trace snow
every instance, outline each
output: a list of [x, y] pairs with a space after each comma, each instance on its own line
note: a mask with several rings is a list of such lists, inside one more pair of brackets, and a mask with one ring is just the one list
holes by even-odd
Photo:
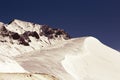
[[22, 56], [15, 57], [15, 60], [26, 70], [30, 72], [35, 72], [48, 73], [53, 75], [57, 77], [61, 80], [119, 80], [120, 78], [119, 73], [120, 75], [120, 55], [118, 51], [112, 49], [101, 43], [100, 41], [93, 37], [84, 37], [82, 38], [76, 38], [69, 40], [59, 42], [59, 44], [52, 45], [44, 49], [39, 51], [35, 51], [31, 53], [27, 53]]
[[22, 68], [17, 62], [13, 60], [8, 57], [0, 55], [0, 73], [19, 73], [28, 72]]
[[[10, 57], [24, 54], [24, 53], [33, 51], [38, 50], [42, 50], [40, 49], [45, 48], [49, 46], [49, 45], [53, 45], [59, 43], [60, 41], [64, 41], [64, 39], [62, 38], [48, 39], [48, 37], [44, 36], [38, 36], [41, 38], [39, 39], [34, 38], [36, 37], [29, 36], [31, 42], [29, 42], [29, 46], [25, 46], [21, 44], [19, 44], [18, 40], [11, 39], [10, 36], [4, 37], [0, 34], [0, 54], [5, 55], [3, 56], [8, 56]], [[27, 31], [35, 31], [39, 34], [40, 34], [41, 30], [42, 29], [40, 29], [42, 25], [36, 24], [29, 22], [23, 21], [16, 19], [14, 20], [10, 23], [9, 24], [5, 24], [1, 22], [0, 21], [0, 26], [2, 29], [3, 24], [7, 30], [10, 31], [18, 33], [19, 35], [22, 34]]]
[[[29, 46], [21, 45], [23, 44], [18, 44], [18, 41], [16, 40], [11, 39], [9, 36], [5, 37], [4, 38], [1, 34], [0, 37], [0, 72], [3, 73], [29, 73], [27, 72], [34, 73], [43, 73], [52, 75], [56, 77], [60, 80], [120, 80], [120, 52], [117, 51], [100, 42], [99, 40], [93, 37], [85, 37], [75, 38], [67, 40], [61, 37], [61, 38], [48, 39], [48, 37], [44, 36], [40, 36], [40, 39], [37, 39], [31, 36], [28, 37], [31, 41], [30, 43], [29, 41]], [[5, 25], [4, 23], [0, 22], [0, 25], [1, 31], [4, 26], [6, 26], [7, 30], [21, 34], [22, 34], [26, 31], [36, 31], [37, 33], [41, 33], [40, 32], [41, 25], [36, 24], [15, 19], [14, 21], [13, 21], [9, 24]], [[21, 76], [16, 76], [19, 77]]]
[[[119, 63], [120, 58], [120, 54], [116, 51], [102, 44], [96, 39], [92, 37], [88, 37], [90, 38], [86, 38], [84, 42], [84, 46], [86, 50], [86, 52], [80, 53], [75, 53], [78, 55], [69, 55], [65, 56], [65, 60], [62, 61], [62, 64], [67, 72], [71, 74], [76, 80], [119, 80], [120, 78], [120, 61]], [[80, 55], [83, 54], [82, 56]]]
[[41, 27], [41, 25], [36, 24], [29, 22], [23, 21], [16, 19], [13, 21], [11, 22], [13, 23], [8, 24], [6, 28], [11, 31], [14, 32], [16, 32], [20, 34], [24, 33], [26, 31], [36, 31], [37, 33], [41, 32], [39, 31]]
[[53, 76], [46, 74], [38, 73], [40, 74], [30, 73], [0, 73], [0, 80], [59, 80]]

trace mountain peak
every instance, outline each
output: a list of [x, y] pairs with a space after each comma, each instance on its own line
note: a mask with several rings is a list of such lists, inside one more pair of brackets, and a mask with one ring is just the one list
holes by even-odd
[[7, 24], [17, 23], [21, 22], [25, 22], [27, 21], [23, 21], [18, 19], [14, 19], [12, 20]]
[[[56, 44], [56, 42], [58, 42], [64, 40], [70, 39], [70, 37], [65, 31], [61, 29], [57, 29], [56, 27], [56, 29], [49, 27], [51, 26], [45, 25], [41, 25], [33, 23], [20, 20], [16, 19], [15, 19], [8, 24], [0, 23], [0, 44], [2, 44], [6, 46], [10, 46], [11, 48], [9, 49], [13, 49], [17, 54], [21, 52], [19, 51], [25, 51], [25, 52], [34, 50], [35, 49], [42, 49], [40, 48], [45, 47], [49, 45]], [[7, 49], [6, 54], [11, 54], [10, 50], [8, 50]], [[24, 47], [24, 49], [21, 49], [20, 46]], [[5, 46], [4, 48], [6, 48]], [[35, 45], [37, 46], [34, 46]], [[25, 47], [26, 46], [28, 47]]]
[[31, 32], [36, 31], [40, 36], [44, 36], [49, 38], [50, 39], [55, 38], [59, 38], [68, 39], [71, 37], [67, 34], [69, 33], [66, 33], [63, 29], [53, 28], [49, 27], [51, 26], [45, 25], [41, 25], [33, 23], [20, 20], [16, 19], [14, 19], [14, 20], [10, 22], [6, 28], [10, 31], [15, 32], [21, 34], [25, 33], [27, 31], [33, 31]]

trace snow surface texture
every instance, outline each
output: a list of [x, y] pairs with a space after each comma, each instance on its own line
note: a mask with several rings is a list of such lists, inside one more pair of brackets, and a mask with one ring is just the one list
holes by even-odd
[[0, 72], [7, 73], [5, 72], [14, 73], [12, 72], [20, 73], [23, 72], [21, 73], [28, 72], [22, 68], [17, 62], [13, 60], [8, 57], [0, 55]]
[[31, 73], [33, 74], [29, 73], [0, 73], [0, 80], [59, 80], [57, 79], [53, 76], [45, 74], [37, 74], [33, 73], [35, 74]]
[[[1, 66], [5, 68], [0, 70], [0, 72], [23, 72], [38, 73], [42, 73], [49, 74], [54, 76], [60, 80], [120, 80], [120, 52], [117, 51], [101, 43], [100, 41], [93, 37], [85, 37], [69, 39], [70, 37], [62, 30], [55, 29], [55, 31], [53, 29], [49, 28], [37, 27], [33, 29], [33, 23], [26, 22], [18, 20], [14, 20], [9, 24], [4, 26], [7, 26], [6, 29], [11, 32], [8, 33], [13, 36], [13, 32], [19, 33], [20, 37], [27, 31], [30, 31], [30, 36], [26, 35], [28, 36], [27, 38], [31, 40], [31, 42], [27, 42], [25, 38], [25, 40], [29, 45], [20, 44], [19, 39], [14, 38], [14, 39], [11, 39], [8, 35], [7, 38], [5, 33], [3, 38], [3, 33], [0, 34], [2, 34], [1, 38], [2, 37], [0, 45], [0, 64], [1, 62], [0, 66], [1, 69]], [[38, 36], [33, 36], [31, 32], [33, 32], [33, 30], [35, 31], [39, 34], [40, 32], [39, 39]], [[0, 29], [0, 30], [4, 31], [4, 27], [0, 27]], [[13, 68], [8, 66], [13, 66], [17, 69], [12, 69]], [[0, 23], [0, 26], [1, 26], [5, 25], [3, 23]], [[29, 29], [25, 27], [30, 26]], [[13, 26], [18, 28], [12, 28]], [[58, 31], [60, 31], [59, 33], [55, 33]], [[3, 55], [5, 57], [5, 61], [3, 57]], [[35, 24], [39, 26], [41, 25]], [[9, 40], [12, 40], [12, 44], [11, 41]], [[19, 36], [16, 34], [15, 34], [15, 35]], [[4, 62], [7, 61], [7, 63]]]

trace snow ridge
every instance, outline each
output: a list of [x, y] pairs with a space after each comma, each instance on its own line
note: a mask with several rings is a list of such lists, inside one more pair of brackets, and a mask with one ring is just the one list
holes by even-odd
[[[5, 24], [0, 22], [0, 72], [5, 72], [3, 73], [10, 72], [12, 73], [17, 72], [22, 72], [29, 73], [27, 72], [34, 73], [44, 73], [50, 75], [48, 74], [55, 76], [57, 79], [62, 80], [120, 80], [120, 53], [117, 51], [107, 46], [102, 43], [97, 39], [93, 37], [83, 37], [70, 39], [70, 36], [64, 31], [60, 29], [53, 29], [46, 25], [41, 25], [23, 21], [15, 19], [8, 24]], [[31, 74], [19, 74], [20, 76], [19, 76], [12, 74], [13, 76], [20, 77], [22, 80], [23, 78], [22, 76], [30, 75]], [[0, 74], [0, 77], [4, 78], [5, 80], [8, 78], [7, 77], [5, 78], [3, 77], [9, 74]], [[53, 76], [52, 79], [48, 79], [50, 80], [54, 80]], [[40, 79], [45, 77], [43, 75]], [[7, 76], [9, 77], [12, 78], [11, 76]], [[32, 77], [30, 76], [30, 80]], [[48, 80], [47, 78], [44, 79]]]
[[[105, 79], [112, 80], [119, 80], [120, 78], [119, 73], [120, 75], [120, 64], [119, 59], [120, 61], [120, 56], [119, 52], [103, 44], [97, 39], [93, 37], [87, 37], [83, 39], [82, 38], [83, 42], [82, 41], [83, 45], [78, 48], [76, 46], [75, 50], [76, 48], [77, 50], [71, 54], [65, 56], [65, 58], [62, 62], [62, 64], [65, 70], [75, 78], [75, 80], [107, 80]], [[77, 40], [81, 42], [81, 38]], [[73, 49], [72, 51], [74, 51]]]

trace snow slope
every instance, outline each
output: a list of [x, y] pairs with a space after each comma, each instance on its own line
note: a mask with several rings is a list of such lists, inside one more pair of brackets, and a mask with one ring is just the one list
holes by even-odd
[[120, 64], [119, 59], [120, 61], [120, 56], [119, 52], [116, 51], [102, 44], [96, 39], [92, 37], [88, 37], [90, 38], [86, 38], [84, 42], [84, 50], [80, 53], [81, 52], [76, 52], [79, 54], [75, 55], [69, 55], [64, 58], [66, 59], [62, 61], [62, 64], [67, 71], [69, 73], [74, 76], [75, 79], [78, 80], [119, 80], [120, 78]]
[[[33, 74], [33, 77], [26, 78], [28, 77], [25, 76], [29, 75], [28, 72], [31, 73], [40, 73], [49, 74], [47, 75], [48, 77], [51, 75], [55, 76], [57, 79], [62, 80], [120, 80], [120, 52], [117, 51], [105, 45], [95, 38], [93, 37], [86, 37], [76, 38], [70, 39], [70, 37], [67, 33], [60, 29], [53, 29], [46, 25], [41, 25], [23, 21], [15, 19], [8, 24], [3, 24], [5, 23], [0, 22], [0, 74], [0, 80], [5, 80], [9, 79], [14, 80], [22, 79], [24, 80], [33, 79], [38, 80], [36, 79], [45, 80], [54, 80], [53, 76], [51, 79], [45, 78], [44, 79], [44, 75], [40, 74], [37, 78], [35, 75], [37, 74]], [[9, 73], [13, 73], [10, 76]], [[20, 73], [24, 73], [25, 74], [20, 74]], [[15, 73], [19, 73], [18, 75]]]
[[60, 42], [58, 45], [49, 46], [49, 47], [43, 50], [39, 51], [35, 51], [35, 52], [30, 54], [29, 52], [27, 55], [27, 53], [23, 56], [19, 56], [14, 59], [26, 70], [32, 72], [37, 72], [48, 73], [53, 75], [57, 77], [61, 80], [120, 80], [120, 56], [119, 52], [108, 47], [100, 42], [100, 41], [93, 37], [84, 37], [82, 38], [78, 38], [72, 39], [65, 41]]
[[0, 73], [21, 73], [28, 72], [22, 68], [17, 62], [12, 59], [11, 59], [8, 57], [0, 55]]
[[42, 74], [28, 73], [0, 73], [0, 80], [59, 80], [57, 79], [53, 76], [46, 74]]

